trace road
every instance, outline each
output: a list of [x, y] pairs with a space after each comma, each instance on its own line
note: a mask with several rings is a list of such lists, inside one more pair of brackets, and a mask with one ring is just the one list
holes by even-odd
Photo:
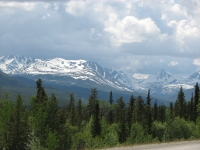
[[121, 147], [106, 149], [107, 150], [200, 150], [200, 140], [194, 140], [196, 141], [191, 141], [175, 142], [166, 143], [156, 144], [150, 144], [134, 146], [125, 147]]

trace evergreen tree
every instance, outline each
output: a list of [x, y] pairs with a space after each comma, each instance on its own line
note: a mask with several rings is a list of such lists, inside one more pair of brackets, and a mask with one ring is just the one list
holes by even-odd
[[189, 112], [190, 116], [190, 121], [195, 121], [194, 118], [194, 101], [193, 92], [192, 94], [190, 104], [190, 114]]
[[173, 104], [174, 103], [170, 102], [170, 115], [171, 119], [175, 118], [173, 116], [173, 114], [174, 110], [173, 112], [174, 107], [173, 109]]
[[36, 82], [37, 93], [36, 96], [36, 103], [40, 103], [41, 104], [46, 105], [46, 100], [47, 102], [48, 98], [43, 86], [42, 85], [42, 80], [40, 79], [39, 78]]
[[35, 130], [35, 134], [40, 140], [40, 142], [41, 146], [45, 146], [45, 142], [48, 135], [48, 114], [47, 110], [48, 98], [43, 86], [42, 85], [42, 80], [40, 79], [39, 78], [36, 82], [37, 89], [36, 98], [32, 98], [31, 103], [31, 112], [33, 120], [32, 122], [33, 128], [34, 132]]
[[163, 104], [159, 106], [158, 109], [158, 115], [157, 118], [158, 116], [157, 120], [163, 123], [165, 122], [166, 114], [166, 109], [165, 104], [164, 106]]
[[129, 131], [131, 130], [131, 128], [133, 121], [133, 112], [135, 105], [134, 107], [135, 103], [135, 99], [133, 95], [131, 95], [130, 100], [128, 104], [128, 110], [127, 119]]
[[82, 103], [81, 99], [79, 99], [77, 107], [77, 124], [80, 128], [83, 118], [82, 109]]
[[177, 97], [176, 104], [176, 110], [174, 111], [177, 111], [176, 114], [177, 115], [181, 118], [185, 118], [186, 110], [185, 102], [185, 98], [184, 93], [182, 87], [181, 87]]
[[139, 123], [143, 123], [144, 113], [144, 101], [140, 95], [136, 100], [136, 102], [134, 112], [134, 120]]
[[145, 111], [145, 121], [144, 126], [147, 131], [148, 134], [152, 133], [151, 132], [152, 120], [151, 105], [150, 90], [148, 90], [147, 101], [146, 100]]
[[14, 111], [14, 106], [13, 102], [7, 100], [3, 98], [2, 99], [0, 102], [0, 149], [6, 148], [11, 150], [14, 143], [14, 139], [15, 139], [13, 136], [15, 132], [14, 129], [13, 117]]
[[97, 99], [98, 93], [96, 88], [92, 88], [91, 90], [91, 94], [90, 94], [88, 103], [87, 108], [88, 115], [88, 119], [94, 114], [95, 102]]
[[58, 102], [54, 94], [54, 92], [51, 96], [49, 102], [48, 100], [47, 111], [48, 119], [47, 117], [48, 125], [48, 126], [51, 132], [55, 132], [53, 131], [57, 130], [58, 126], [58, 115], [57, 117], [58, 109]]
[[110, 106], [109, 115], [109, 123], [112, 124], [113, 122], [113, 110], [112, 112], [113, 99], [112, 91], [110, 91], [109, 102]]
[[194, 101], [194, 120], [195, 122], [198, 116], [197, 110], [197, 106], [199, 103], [199, 90], [198, 81], [195, 86], [195, 90]]
[[126, 133], [125, 118], [125, 112], [126, 114], [125, 108], [125, 104], [122, 97], [121, 97], [118, 99], [117, 100], [116, 116], [116, 121], [119, 125], [119, 130], [120, 128], [119, 135], [119, 142], [123, 143], [125, 141], [126, 137]]
[[69, 116], [70, 120], [70, 122], [73, 127], [75, 124], [75, 108], [74, 103], [75, 99], [74, 101], [74, 96], [72, 92], [70, 95], [69, 111], [70, 118]]
[[152, 105], [151, 104], [150, 91], [150, 90], [149, 88], [148, 92], [146, 104], [148, 105]]
[[112, 91], [110, 91], [109, 102], [111, 106], [113, 103], [113, 98]]
[[16, 103], [14, 108], [13, 119], [14, 119], [13, 126], [14, 133], [13, 138], [13, 142], [12, 149], [20, 150], [25, 149], [25, 143], [27, 142], [27, 138], [28, 130], [27, 132], [28, 127], [27, 123], [27, 119], [24, 104], [23, 106], [23, 101], [20, 95], [18, 95], [17, 98]]
[[153, 109], [153, 120], [156, 121], [157, 119], [158, 110], [157, 101], [155, 101]]
[[100, 114], [99, 104], [98, 100], [95, 100], [95, 107], [93, 117], [93, 123], [91, 128], [91, 132], [93, 136], [94, 137], [99, 136], [101, 132], [100, 116]]

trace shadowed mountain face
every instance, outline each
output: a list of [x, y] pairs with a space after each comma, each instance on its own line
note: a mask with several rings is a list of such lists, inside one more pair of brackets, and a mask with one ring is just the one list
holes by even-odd
[[27, 85], [22, 82], [18, 81], [20, 80], [15, 79], [4, 73], [0, 70], [0, 86], [12, 86], [16, 87], [20, 86], [23, 87], [27, 87]]

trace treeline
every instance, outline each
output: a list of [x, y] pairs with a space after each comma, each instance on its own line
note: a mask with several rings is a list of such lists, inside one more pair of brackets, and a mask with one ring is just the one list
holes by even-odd
[[37, 90], [36, 96], [35, 96], [30, 99], [30, 107], [24, 107], [22, 96], [18, 95], [15, 102], [8, 100], [8, 94], [1, 95], [0, 106], [0, 149], [17, 150], [29, 149], [34, 150], [60, 150], [75, 149], [112, 147], [121, 144], [132, 144], [158, 142], [178, 140], [179, 139], [191, 139], [200, 137], [200, 118], [199, 89], [198, 82], [195, 86], [194, 96], [193, 93], [190, 101], [186, 101], [182, 87], [180, 89], [175, 103], [170, 103], [170, 106], [161, 105], [157, 106], [156, 100], [153, 106], [151, 106], [151, 102], [150, 89], [145, 100], [140, 96], [136, 98], [132, 94], [127, 104], [124, 102], [123, 97], [119, 97], [114, 103], [112, 92], [111, 90], [107, 101], [98, 100], [98, 92], [96, 88], [92, 88], [86, 105], [82, 104], [81, 99], [75, 101], [73, 93], [70, 94], [70, 100], [68, 105], [58, 109], [58, 102], [55, 95], [53, 93], [49, 98], [47, 95], [40, 79], [36, 80]]

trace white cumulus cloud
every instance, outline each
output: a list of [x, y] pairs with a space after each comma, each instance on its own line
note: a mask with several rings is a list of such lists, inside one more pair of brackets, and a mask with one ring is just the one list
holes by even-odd
[[172, 61], [167, 65], [170, 66], [175, 66], [179, 64], [177, 61]]
[[200, 58], [196, 59], [194, 59], [193, 64], [199, 66], [200, 66]]
[[119, 46], [124, 43], [141, 42], [150, 38], [152, 38], [157, 36], [160, 34], [160, 30], [155, 23], [151, 18], [139, 19], [133, 16], [127, 16], [122, 19], [118, 19], [118, 18], [117, 14], [113, 14], [113, 13], [109, 15], [109, 19], [105, 22], [105, 26], [104, 31], [108, 33], [109, 33], [113, 45]]
[[81, 16], [84, 12], [86, 9], [86, 3], [87, 2], [83, 1], [77, 0], [79, 1], [69, 1], [66, 5], [66, 9], [65, 9], [67, 13], [68, 13], [75, 16]]
[[148, 78], [149, 75], [147, 74], [137, 74], [137, 73], [133, 75], [133, 78], [138, 79], [144, 79]]
[[36, 5], [36, 3], [32, 2], [16, 2], [12, 1], [14, 2], [0, 2], [0, 8], [13, 9], [23, 9], [27, 11], [30, 11], [34, 9]]

